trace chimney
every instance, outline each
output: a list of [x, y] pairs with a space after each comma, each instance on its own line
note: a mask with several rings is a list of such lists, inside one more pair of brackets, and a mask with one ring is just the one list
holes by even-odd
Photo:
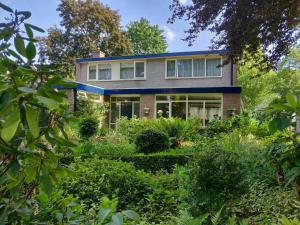
[[91, 58], [104, 58], [105, 57], [105, 53], [101, 51], [97, 51], [99, 52], [91, 52]]

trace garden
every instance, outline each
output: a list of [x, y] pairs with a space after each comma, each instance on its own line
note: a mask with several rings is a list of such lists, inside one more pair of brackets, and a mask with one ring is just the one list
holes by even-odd
[[[153, 120], [141, 118], [122, 118], [118, 120], [116, 130], [100, 126], [107, 112], [107, 106], [84, 99], [79, 99], [77, 112], [69, 112], [65, 92], [53, 88], [53, 86], [75, 87], [73, 83], [64, 81], [57, 70], [48, 66], [32, 66], [36, 53], [34, 32], [43, 32], [40, 28], [25, 21], [31, 16], [30, 12], [13, 10], [9, 7], [0, 3], [1, 10], [6, 10], [13, 15], [12, 20], [0, 25], [0, 154], [0, 224], [52, 224], [163, 225], [265, 225], [300, 225], [300, 136], [296, 131], [300, 110], [299, 81], [299, 69], [287, 70], [285, 60], [281, 71], [275, 76], [279, 79], [296, 79], [287, 86], [279, 86], [268, 89], [269, 93], [256, 91], [254, 94], [247, 84], [252, 84], [254, 78], [242, 77], [241, 81], [245, 86], [244, 98], [246, 106], [252, 106], [238, 115], [210, 121], [205, 128], [197, 117], [186, 120], [175, 118], [160, 118]], [[256, 109], [250, 101], [269, 96], [275, 95], [262, 108]], [[267, 86], [273, 74], [267, 73], [261, 80]], [[249, 60], [241, 68], [250, 71]], [[299, 54], [292, 59], [299, 62]]]

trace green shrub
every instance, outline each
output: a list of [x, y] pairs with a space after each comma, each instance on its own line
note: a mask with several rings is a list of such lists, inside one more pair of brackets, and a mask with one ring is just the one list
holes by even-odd
[[165, 150], [169, 148], [169, 138], [166, 134], [153, 129], [148, 129], [146, 130], [142, 130], [136, 137], [135, 142], [138, 152], [141, 152], [146, 154], [151, 153], [157, 152]]
[[136, 150], [135, 149], [135, 145], [133, 144], [120, 144], [112, 142], [102, 141], [98, 143], [93, 143], [89, 141], [80, 144], [78, 148], [77, 155], [82, 157], [84, 158], [89, 157], [100, 156], [98, 157], [105, 156], [125, 156], [134, 154]]
[[100, 160], [92, 158], [84, 161], [77, 161], [69, 166], [77, 174], [73, 177], [65, 178], [60, 185], [61, 191], [62, 189], [65, 195], [73, 195], [88, 209], [94, 205], [99, 204], [104, 195], [110, 198], [116, 197], [118, 200], [117, 210], [132, 209], [157, 224], [158, 221], [162, 221], [172, 216], [178, 211], [179, 200], [178, 183], [175, 175], [169, 174], [163, 174], [151, 175], [141, 170], [137, 170], [132, 164], [113, 160]]
[[156, 155], [137, 155], [118, 157], [104, 157], [102, 158], [113, 159], [115, 160], [118, 159], [125, 162], [133, 163], [133, 164], [137, 169], [141, 169], [145, 171], [155, 173], [158, 171], [162, 170], [172, 173], [176, 165], [180, 165], [183, 166], [187, 164], [190, 160], [192, 157], [192, 155], [182, 155], [162, 154], [158, 154]]
[[184, 188], [183, 197], [188, 205], [192, 216], [198, 217], [202, 212], [216, 211], [221, 208], [221, 206], [231, 199], [236, 198], [244, 191], [245, 187], [244, 181], [245, 177], [245, 170], [242, 163], [238, 160], [239, 156], [235, 153], [219, 150], [207, 150], [200, 153], [199, 157], [192, 161], [186, 170], [182, 175], [185, 179], [182, 179]]
[[97, 133], [99, 123], [98, 120], [97, 120], [93, 118], [86, 118], [81, 121], [79, 125], [79, 131], [81, 138], [86, 139], [87, 139], [93, 136]]
[[248, 192], [232, 203], [230, 209], [231, 213], [235, 213], [237, 215], [241, 218], [245, 218], [249, 219], [250, 224], [276, 224], [278, 218], [284, 215], [290, 218], [296, 218], [300, 219], [299, 209], [300, 204], [297, 209], [297, 204], [295, 200], [297, 195], [295, 190], [291, 188], [277, 186], [275, 183], [271, 184], [268, 182], [260, 180], [255, 180], [257, 181], [252, 182], [248, 191]]

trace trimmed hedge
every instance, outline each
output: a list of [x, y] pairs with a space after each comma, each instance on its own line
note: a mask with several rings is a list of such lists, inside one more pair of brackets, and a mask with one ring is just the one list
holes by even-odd
[[129, 162], [133, 163], [136, 168], [141, 169], [148, 172], [152, 172], [154, 173], [160, 170], [164, 170], [169, 172], [173, 172], [175, 165], [180, 165], [182, 166], [188, 163], [194, 156], [195, 155], [168, 155], [166, 154], [160, 155], [156, 154], [158, 155], [138, 155], [119, 157], [111, 156], [107, 156], [99, 157], [103, 159], [120, 160], [124, 162]]

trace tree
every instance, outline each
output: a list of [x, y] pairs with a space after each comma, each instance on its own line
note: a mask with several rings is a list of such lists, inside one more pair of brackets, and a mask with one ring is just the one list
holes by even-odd
[[[274, 80], [277, 73], [273, 70], [268, 70], [266, 63], [263, 62], [263, 53], [261, 48], [255, 55], [251, 55], [247, 52], [243, 53], [244, 57], [239, 61], [238, 68], [238, 84], [242, 87], [242, 91], [241, 96], [243, 101], [244, 109], [252, 111], [257, 106], [267, 106], [272, 100], [275, 96], [274, 90], [274, 86], [277, 86]], [[260, 67], [256, 67], [255, 64], [260, 64]]]
[[160, 29], [158, 25], [150, 25], [150, 22], [144, 18], [142, 18], [138, 21], [135, 21], [130, 23], [127, 28], [128, 28], [127, 34], [132, 44], [134, 54], [154, 54], [166, 52], [167, 44], [166, 39], [163, 35], [163, 30]]
[[117, 12], [112, 10], [98, 1], [92, 0], [62, 0], [57, 9], [62, 20], [60, 23], [61, 28], [53, 27], [48, 30], [48, 37], [42, 39], [39, 48], [41, 62], [49, 61], [49, 63], [61, 65], [61, 71], [67, 75], [72, 77], [75, 69], [74, 64], [75, 58], [84, 57], [90, 57], [92, 52], [99, 51], [100, 50], [109, 56], [118, 55], [125, 55], [131, 53], [131, 45], [125, 32], [121, 30], [120, 23], [120, 17]]
[[215, 33], [215, 37], [212, 41], [212, 48], [226, 48], [229, 52], [229, 56], [236, 60], [242, 57], [245, 48], [251, 53], [256, 53], [262, 45], [265, 59], [275, 65], [283, 55], [287, 54], [290, 46], [298, 40], [300, 35], [299, 25], [300, 21], [300, 4], [299, 0], [246, 0], [234, 0], [230, 1], [210, 0], [193, 0], [191, 5], [182, 5], [179, 0], [174, 0], [170, 7], [172, 15], [168, 22], [174, 23], [176, 19], [186, 17], [190, 24], [190, 28], [187, 31], [188, 36], [184, 39], [191, 45], [200, 32], [207, 29]]

